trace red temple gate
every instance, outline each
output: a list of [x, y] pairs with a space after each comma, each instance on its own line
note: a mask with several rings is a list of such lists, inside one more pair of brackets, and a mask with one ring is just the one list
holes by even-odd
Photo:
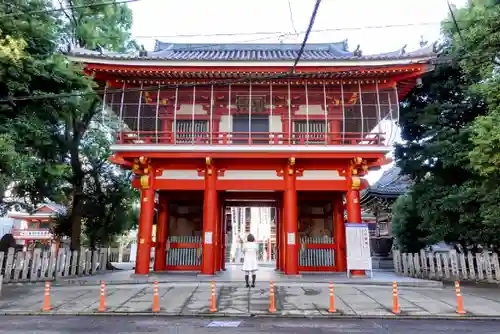
[[[289, 44], [270, 44], [191, 45], [159, 43], [151, 54], [131, 55], [101, 54], [86, 50], [78, 50], [71, 55], [73, 60], [85, 64], [86, 70], [102, 85], [103, 117], [118, 118], [120, 126], [111, 161], [135, 173], [133, 185], [141, 191], [141, 212], [139, 228], [136, 274], [149, 273], [150, 249], [155, 246], [155, 270], [192, 270], [211, 275], [224, 268], [227, 228], [224, 208], [234, 200], [270, 200], [277, 209], [275, 237], [278, 269], [289, 276], [304, 271], [346, 271], [346, 253], [344, 209], [349, 223], [361, 223], [359, 191], [368, 185], [362, 176], [388, 162], [386, 154], [390, 152], [399, 113], [399, 100], [411, 89], [422, 74], [432, 69], [431, 61], [435, 56], [431, 47], [407, 53], [402, 50], [381, 55], [362, 56], [348, 51], [345, 42], [307, 45], [295, 73], [289, 74], [289, 63], [296, 55], [301, 45]], [[156, 209], [156, 243], [151, 239]]]

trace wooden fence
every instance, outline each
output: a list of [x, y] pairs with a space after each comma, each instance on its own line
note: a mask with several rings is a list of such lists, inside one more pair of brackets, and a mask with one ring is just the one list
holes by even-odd
[[131, 253], [130, 248], [126, 249], [112, 248], [110, 248], [108, 252], [108, 258], [109, 262], [120, 262], [118, 263], [127, 262], [125, 263], [131, 262], [135, 262], [136, 259], [131, 259]]
[[98, 250], [91, 250], [71, 251], [68, 249], [60, 249], [57, 253], [49, 251], [43, 251], [39, 248], [32, 251], [21, 251], [15, 252], [14, 248], [9, 248], [8, 253], [0, 252], [0, 272], [3, 276], [3, 282], [32, 282], [52, 280], [65, 277], [85, 276], [94, 274], [105, 271], [108, 258], [108, 252], [106, 249]]
[[498, 254], [486, 251], [481, 253], [458, 253], [454, 249], [447, 252], [429, 252], [422, 250], [418, 253], [402, 253], [397, 250], [393, 250], [394, 269], [397, 274], [419, 278], [439, 280], [461, 280], [484, 281], [500, 281], [500, 267]]

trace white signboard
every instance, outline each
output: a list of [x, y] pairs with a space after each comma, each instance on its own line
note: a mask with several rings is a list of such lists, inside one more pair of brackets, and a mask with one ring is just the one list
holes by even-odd
[[370, 251], [370, 240], [368, 226], [367, 224], [345, 224], [346, 228], [347, 268], [347, 275], [350, 276], [350, 270], [368, 270], [372, 276], [372, 261]]
[[205, 238], [204, 243], [207, 244], [211, 244], [213, 243], [212, 238], [213, 240], [212, 236], [212, 232], [205, 232]]
[[292, 232], [287, 234], [287, 244], [290, 245], [295, 245], [296, 241], [295, 243], [296, 236], [295, 238], [295, 233]]

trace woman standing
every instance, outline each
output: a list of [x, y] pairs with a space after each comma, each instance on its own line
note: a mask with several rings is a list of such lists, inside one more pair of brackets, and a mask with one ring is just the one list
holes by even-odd
[[252, 274], [252, 287], [255, 287], [256, 276], [256, 272], [258, 268], [257, 258], [258, 246], [255, 242], [255, 238], [251, 233], [247, 237], [247, 241], [243, 248], [244, 258], [243, 267], [242, 269], [245, 273], [245, 277], [246, 287], [248, 288], [250, 287], [249, 282], [249, 275]]

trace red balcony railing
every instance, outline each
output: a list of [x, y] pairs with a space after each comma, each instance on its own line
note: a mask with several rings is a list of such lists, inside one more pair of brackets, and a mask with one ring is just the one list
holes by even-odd
[[211, 132], [199, 132], [195, 133], [189, 132], [177, 132], [132, 131], [119, 133], [117, 144], [152, 144], [175, 145], [379, 145], [384, 145], [385, 140], [384, 133], [362, 133], [358, 132], [326, 133], [295, 133], [291, 135], [281, 132]]

